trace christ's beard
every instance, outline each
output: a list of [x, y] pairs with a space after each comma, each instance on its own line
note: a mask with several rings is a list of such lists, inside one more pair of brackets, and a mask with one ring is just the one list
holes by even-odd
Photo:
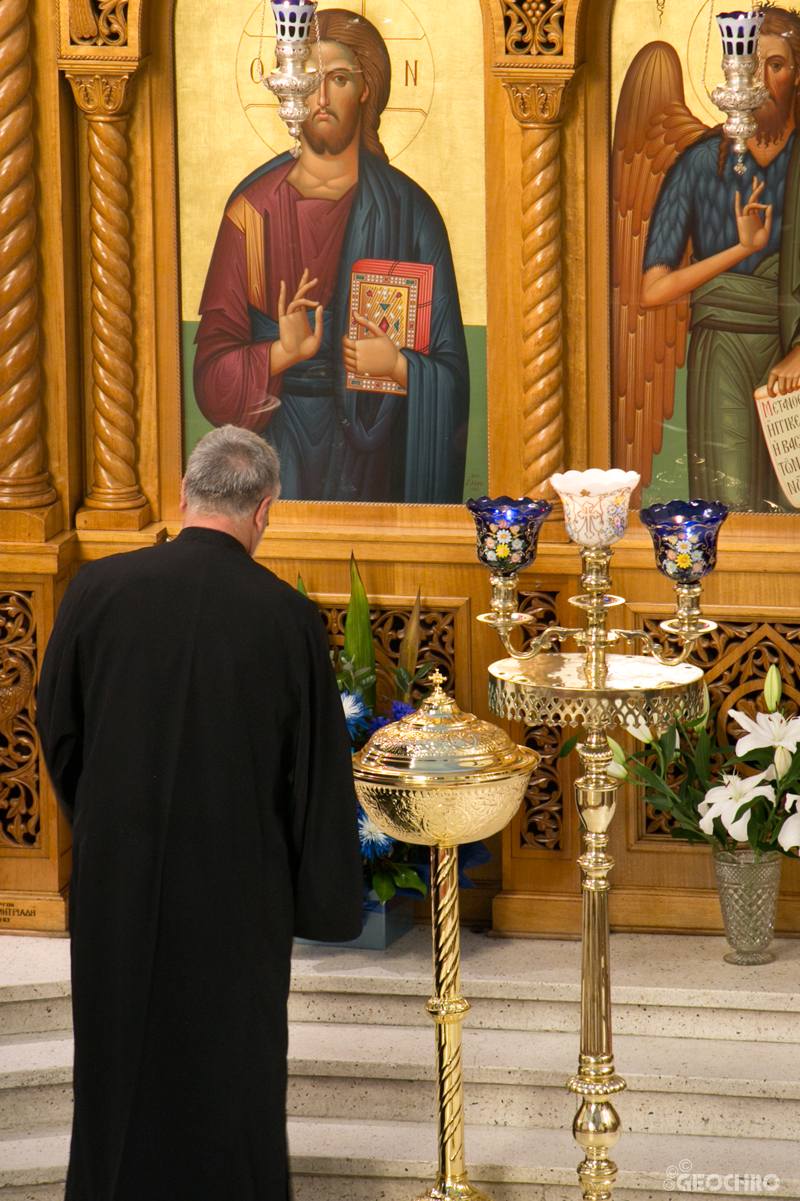
[[358, 114], [356, 118], [345, 126], [339, 126], [337, 119], [332, 116], [320, 126], [315, 124], [313, 118], [308, 119], [302, 127], [305, 138], [311, 150], [316, 154], [321, 156], [326, 153], [334, 157], [344, 152], [357, 135], [359, 126]]
[[790, 80], [788, 84], [778, 95], [770, 93], [770, 99], [754, 114], [757, 124], [757, 143], [761, 145], [769, 145], [780, 141], [783, 135], [790, 117], [795, 99], [795, 88]]

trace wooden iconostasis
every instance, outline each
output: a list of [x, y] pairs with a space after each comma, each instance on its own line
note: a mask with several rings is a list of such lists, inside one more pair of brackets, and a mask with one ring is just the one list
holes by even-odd
[[[487, 666], [504, 653], [494, 633], [475, 619], [490, 606], [488, 574], [476, 561], [472, 523], [461, 501], [470, 494], [548, 495], [549, 474], [563, 467], [632, 465], [644, 475], [643, 502], [689, 494], [694, 461], [708, 450], [691, 437], [691, 304], [679, 300], [655, 316], [639, 304], [644, 241], [662, 179], [637, 151], [657, 134], [659, 112], [648, 110], [644, 131], [631, 120], [631, 88], [661, 53], [669, 63], [662, 103], [684, 103], [685, 122], [701, 139], [715, 122], [706, 102], [716, 54], [703, 58], [708, 11], [679, 0], [633, 8], [629, 0], [544, 0], [538, 7], [519, 0], [323, 0], [319, 11], [340, 8], [367, 17], [384, 41], [392, 78], [379, 131], [390, 165], [415, 182], [402, 185], [445, 236], [458, 298], [436, 302], [428, 364], [432, 386], [392, 398], [391, 439], [374, 487], [339, 461], [340, 481], [324, 501], [305, 483], [275, 507], [257, 558], [291, 583], [299, 572], [321, 609], [333, 644], [340, 642], [353, 552], [370, 597], [379, 669], [387, 673], [419, 588], [422, 600], [422, 657], [440, 665], [460, 706], [488, 719]], [[261, 5], [180, 0], [0, 0], [0, 573], [0, 931], [63, 932], [67, 929], [70, 837], [42, 768], [34, 724], [36, 674], [63, 591], [83, 562], [163, 540], [180, 529], [179, 490], [185, 454], [217, 417], [203, 398], [201, 301], [220, 225], [236, 217], [258, 264], [271, 261], [253, 210], [251, 174], [289, 145], [253, 64], [271, 65], [270, 14], [261, 40]], [[722, 528], [719, 563], [704, 592], [704, 611], [720, 624], [699, 650], [722, 734], [730, 707], [754, 702], [770, 663], [780, 665], [786, 697], [796, 703], [800, 637], [796, 514], [757, 490]], [[576, 936], [580, 929], [579, 832], [572, 795], [576, 758], [557, 759], [562, 731], [514, 727], [511, 732], [543, 753], [543, 763], [514, 822], [491, 842], [494, 860], [473, 872], [477, 887], [461, 895], [465, 920], [491, 922], [498, 933]], [[709, 851], [675, 842], [663, 817], [622, 792], [612, 832], [611, 920], [616, 929], [701, 932], [722, 929]], [[568, 598], [578, 590], [579, 561], [556, 508], [543, 529], [537, 563], [520, 578], [520, 605], [542, 623], [570, 624]], [[612, 562], [615, 590], [628, 598], [619, 625], [650, 628], [672, 612], [671, 587], [656, 573], [649, 539], [635, 514]], [[800, 867], [785, 865], [777, 931], [800, 934]], [[259, 270], [252, 268], [239, 299], [256, 309]], [[442, 435], [430, 418], [441, 411], [451, 423]], [[227, 218], [234, 189], [244, 199]], [[355, 257], [376, 258], [366, 241]]]

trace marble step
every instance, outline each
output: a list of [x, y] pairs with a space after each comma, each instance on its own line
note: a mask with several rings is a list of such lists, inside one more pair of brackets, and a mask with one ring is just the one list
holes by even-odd
[[[324, 1121], [294, 1118], [288, 1122], [296, 1201], [403, 1201], [407, 1201], [433, 1180], [436, 1129], [428, 1123]], [[800, 1159], [795, 1141], [637, 1134], [623, 1136], [613, 1154], [619, 1169], [614, 1201], [663, 1199], [668, 1170], [689, 1161], [688, 1175], [740, 1175], [738, 1195], [800, 1199]], [[465, 1144], [471, 1183], [487, 1191], [495, 1201], [575, 1201], [580, 1197], [575, 1170], [582, 1156], [569, 1132], [467, 1126]], [[774, 1191], [745, 1187], [745, 1177], [776, 1177], [780, 1182]], [[694, 1193], [704, 1198], [717, 1194], [712, 1179], [712, 1193], [696, 1187]]]
[[[615, 1040], [616, 1064], [629, 1085], [617, 1106], [625, 1130], [723, 1136], [734, 1129], [747, 1129], [751, 1138], [793, 1138], [800, 1127], [800, 1046], [718, 1041], [706, 1044], [680, 1039], [621, 1036]], [[324, 1024], [313, 1026], [303, 1023], [290, 1027], [288, 1107], [291, 1114], [307, 1117], [435, 1122], [434, 1041], [431, 1029]], [[570, 1129], [575, 1111], [575, 1099], [565, 1091], [565, 1081], [577, 1066], [577, 1039], [572, 1035], [470, 1030], [462, 1031], [466, 1113], [472, 1125]]]
[[58, 1031], [33, 1035], [11, 1035], [0, 1038], [0, 1131], [13, 1130], [27, 1131], [69, 1125], [72, 1115], [72, 1088], [73, 1042], [70, 1032]]
[[55, 1031], [71, 1030], [70, 942], [63, 938], [45, 938], [5, 935], [0, 938], [0, 1036]]
[[[620, 1035], [615, 1040], [616, 1064], [629, 1085], [618, 1106], [624, 1128], [641, 1132], [667, 1129], [674, 1133], [722, 1135], [731, 1129], [747, 1127], [751, 1137], [792, 1137], [800, 1127], [800, 1046], [717, 1040], [713, 1042]], [[433, 1028], [298, 1023], [290, 1027], [289, 1112], [301, 1116], [393, 1119], [400, 1121], [433, 1120], [435, 1113]], [[465, 1024], [463, 1058], [469, 1120], [476, 1125], [570, 1128], [575, 1101], [564, 1089], [565, 1080], [576, 1068], [577, 1040], [573, 1034], [475, 1030]], [[69, 1122], [71, 1111], [72, 1039], [61, 1032], [34, 1036], [14, 1035], [0, 1040], [0, 1130], [28, 1130]]]
[[[724, 963], [722, 956], [728, 948], [723, 938], [616, 934], [611, 937], [611, 988], [614, 1034], [679, 1037], [695, 1040], [743, 1040], [780, 1043], [795, 1041], [800, 1024], [800, 940], [782, 939], [773, 944], [776, 962], [755, 968], [738, 968]], [[423, 1006], [431, 991], [430, 931], [419, 926], [386, 951], [355, 951], [319, 945], [294, 949], [290, 1021], [422, 1026], [430, 1023]], [[532, 1031], [573, 1032], [579, 1030], [580, 944], [576, 942], [495, 939], [462, 928], [462, 990], [473, 1008], [468, 1019], [475, 1028]]]
[[[432, 1182], [435, 1169], [435, 1129], [431, 1124], [291, 1118], [289, 1122], [290, 1153], [296, 1201], [406, 1201]], [[694, 1197], [720, 1196], [726, 1178], [731, 1187], [723, 1191], [746, 1197], [773, 1196], [800, 1201], [800, 1164], [796, 1141], [666, 1135], [625, 1134], [613, 1153], [619, 1169], [614, 1201], [656, 1201], [681, 1170], [689, 1179]], [[466, 1126], [465, 1141], [471, 1182], [490, 1193], [494, 1201], [577, 1201], [580, 1196], [575, 1170], [581, 1156], [569, 1132]], [[69, 1144], [68, 1130], [62, 1127], [28, 1138], [0, 1136], [0, 1201], [61, 1201]]]

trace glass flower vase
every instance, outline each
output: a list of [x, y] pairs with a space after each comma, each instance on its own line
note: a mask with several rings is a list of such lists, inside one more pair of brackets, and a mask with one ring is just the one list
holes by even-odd
[[726, 962], [737, 965], [758, 965], [770, 962], [775, 958], [768, 948], [774, 937], [774, 928], [783, 856], [777, 851], [766, 852], [757, 857], [751, 848], [743, 848], [732, 852], [714, 851], [713, 859], [726, 939], [733, 949], [723, 957]]

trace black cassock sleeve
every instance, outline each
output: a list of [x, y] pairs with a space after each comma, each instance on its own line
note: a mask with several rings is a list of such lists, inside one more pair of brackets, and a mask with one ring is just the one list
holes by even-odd
[[293, 836], [297, 868], [295, 895], [295, 936], [322, 941], [344, 941], [358, 937], [362, 930], [363, 878], [357, 826], [357, 800], [353, 782], [350, 741], [335, 677], [331, 666], [327, 637], [316, 613], [308, 628], [309, 681], [303, 702], [293, 778], [294, 801]]
[[84, 729], [79, 641], [79, 629], [83, 588], [76, 578], [69, 586], [58, 612], [43, 661], [38, 688], [36, 722], [48, 771], [59, 803], [71, 824], [74, 816], [76, 794], [83, 763], [83, 733]]

